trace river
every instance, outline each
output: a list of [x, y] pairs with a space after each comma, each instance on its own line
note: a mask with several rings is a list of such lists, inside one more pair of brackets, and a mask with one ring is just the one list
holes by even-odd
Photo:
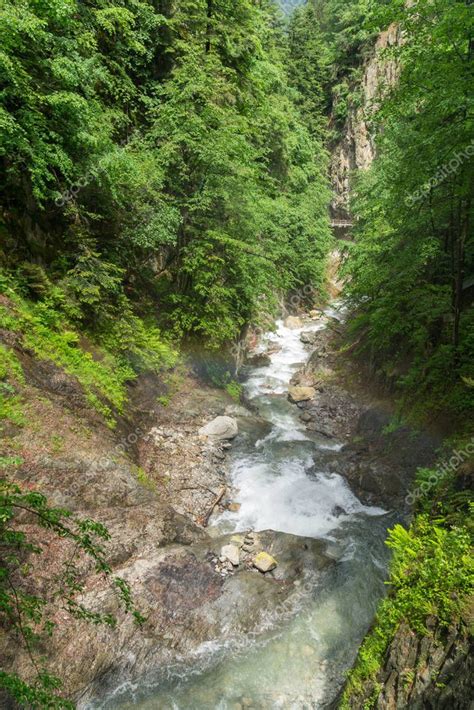
[[[213, 533], [271, 529], [301, 536], [325, 539], [329, 553], [338, 561], [325, 577], [323, 586], [305, 584], [293, 613], [270, 620], [266, 632], [251, 642], [230, 649], [225, 641], [218, 639], [208, 644], [194, 666], [169, 672], [166, 680], [157, 687], [144, 681], [119, 702], [117, 698], [103, 704], [102, 708], [123, 707], [127, 708], [189, 710], [239, 710], [243, 708], [293, 708], [297, 710], [326, 707], [341, 686], [345, 673], [352, 663], [359, 645], [373, 618], [377, 604], [384, 592], [388, 554], [384, 544], [387, 527], [393, 524], [395, 514], [361, 504], [342, 477], [324, 470], [324, 463], [315, 464], [315, 457], [323, 463], [325, 450], [337, 455], [344, 443], [327, 439], [307, 431], [299, 416], [300, 410], [287, 400], [290, 378], [309, 359], [310, 351], [300, 340], [301, 328], [289, 329], [280, 320], [275, 331], [263, 338], [263, 347], [275, 346], [270, 365], [253, 369], [245, 383], [245, 393], [252, 406], [267, 423], [267, 427], [244, 431], [235, 442], [229, 457], [231, 484], [240, 507], [239, 512], [226, 512], [213, 521]], [[320, 331], [326, 326], [324, 320], [304, 325], [304, 330]], [[325, 317], [341, 317], [337, 304], [325, 310]]]

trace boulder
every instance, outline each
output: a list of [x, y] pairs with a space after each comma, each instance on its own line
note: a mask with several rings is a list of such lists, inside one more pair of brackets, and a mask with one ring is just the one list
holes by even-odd
[[260, 572], [265, 573], [274, 570], [277, 566], [277, 562], [271, 555], [264, 551], [262, 551], [256, 555], [256, 556], [253, 560], [253, 564]]
[[284, 322], [285, 327], [292, 329], [296, 329], [301, 328], [303, 324], [302, 321], [299, 317], [295, 316], [288, 316]]
[[247, 364], [253, 367], [266, 367], [271, 365], [271, 359], [268, 353], [256, 353], [251, 355], [247, 356], [246, 361]]
[[294, 386], [289, 388], [288, 396], [289, 400], [293, 403], [298, 403], [314, 399], [316, 392], [315, 387]]
[[230, 544], [224, 545], [221, 549], [221, 556], [228, 560], [236, 568], [240, 563], [240, 555], [239, 546], [236, 544]]
[[237, 422], [234, 418], [226, 416], [219, 416], [204, 426], [199, 429], [199, 435], [208, 437], [217, 440], [227, 440], [235, 438], [238, 433], [238, 427]]
[[305, 331], [301, 333], [300, 338], [301, 342], [312, 345], [316, 342], [318, 335], [318, 333], [313, 331]]

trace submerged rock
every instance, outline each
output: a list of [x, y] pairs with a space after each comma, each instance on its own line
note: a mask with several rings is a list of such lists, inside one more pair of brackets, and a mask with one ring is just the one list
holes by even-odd
[[246, 363], [253, 367], [266, 367], [271, 365], [271, 358], [269, 354], [265, 352], [266, 353], [258, 353], [251, 355], [246, 358]]
[[208, 437], [217, 440], [229, 440], [235, 438], [238, 434], [238, 427], [237, 422], [234, 418], [226, 416], [220, 416], [215, 418], [215, 419], [199, 429], [199, 435]]

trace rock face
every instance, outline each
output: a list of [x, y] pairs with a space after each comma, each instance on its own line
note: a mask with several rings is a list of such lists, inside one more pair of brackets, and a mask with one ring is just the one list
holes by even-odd
[[374, 681], [366, 683], [362, 691], [350, 698], [350, 707], [356, 710], [364, 710], [369, 699], [376, 698], [372, 707], [382, 710], [395, 710], [408, 708], [412, 710], [467, 710], [472, 707], [471, 702], [474, 695], [474, 675], [473, 644], [466, 628], [458, 625], [445, 629], [438, 626], [436, 619], [428, 619], [429, 634], [420, 639], [405, 623], [400, 626], [386, 653], [383, 665]]
[[288, 397], [291, 402], [295, 403], [299, 403], [307, 401], [314, 399], [316, 394], [316, 390], [312, 387], [299, 386], [289, 387]]
[[390, 413], [375, 405], [364, 410], [358, 418], [355, 439], [346, 446], [343, 452], [348, 462], [345, 471], [345, 475], [354, 491], [363, 502], [401, 510], [409, 506], [405, 500], [417, 469], [421, 467], [428, 467], [434, 463], [437, 450], [441, 442], [435, 437], [425, 432], [417, 432], [407, 425], [391, 430], [392, 419]]
[[208, 437], [217, 440], [230, 440], [235, 438], [238, 434], [238, 427], [237, 422], [234, 418], [226, 416], [220, 416], [215, 418], [215, 419], [199, 429], [199, 435]]
[[[134, 559], [118, 572], [132, 583], [135, 600], [147, 613], [147, 621], [143, 630], [137, 630], [124, 618], [117, 628], [97, 630], [87, 625], [73, 623], [62, 638], [57, 637], [58, 653], [69, 663], [68, 683], [70, 689], [82, 689], [77, 697], [79, 709], [86, 707], [90, 700], [118, 687], [126, 680], [138, 683], [143, 678], [166, 672], [167, 667], [192, 661], [198, 648], [207, 641], [218, 638], [241, 647], [249, 634], [253, 643], [260, 632], [267, 630], [269, 615], [278, 624], [279, 614], [296, 613], [305, 597], [314, 593], [312, 585], [317, 585], [334, 562], [325, 554], [325, 545], [320, 541], [267, 531], [255, 535], [256, 547], [264, 547], [278, 557], [279, 564], [272, 574], [261, 574], [252, 564], [252, 555], [241, 558], [239, 566], [230, 565], [231, 569], [219, 563], [218, 554], [228, 547], [239, 549], [232, 536], [204, 540], [186, 548], [172, 547], [156, 551], [153, 555]], [[101, 605], [111, 602], [107, 597], [101, 599]], [[97, 594], [91, 593], [91, 601], [97, 598]]]
[[381, 91], [395, 83], [398, 76], [396, 62], [381, 55], [381, 51], [400, 42], [400, 33], [396, 25], [391, 25], [386, 32], [381, 33], [375, 45], [373, 55], [368, 59], [363, 67], [363, 77], [361, 85], [362, 97], [361, 105], [350, 109], [340, 140], [333, 148], [330, 170], [333, 190], [332, 213], [336, 220], [350, 219], [349, 205], [352, 177], [357, 170], [363, 170], [369, 167], [375, 155], [374, 137], [370, 127], [370, 114], [377, 105]]

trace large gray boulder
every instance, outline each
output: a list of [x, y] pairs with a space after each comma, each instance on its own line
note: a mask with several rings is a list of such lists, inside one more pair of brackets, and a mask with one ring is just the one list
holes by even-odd
[[199, 435], [204, 436], [216, 440], [227, 440], [234, 439], [238, 433], [238, 427], [237, 422], [234, 418], [226, 416], [219, 416], [204, 426], [199, 429]]

